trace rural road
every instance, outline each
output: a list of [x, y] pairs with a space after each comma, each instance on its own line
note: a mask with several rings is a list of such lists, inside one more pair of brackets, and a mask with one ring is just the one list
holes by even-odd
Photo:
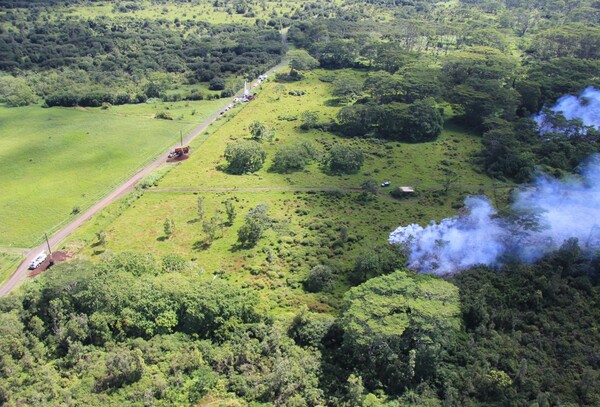
[[[154, 161], [127, 180], [107, 196], [95, 204], [70, 223], [50, 237], [48, 239], [51, 248], [55, 248], [72, 233], [83, 224], [102, 209], [122, 196], [134, 189], [137, 183], [156, 169], [166, 163], [168, 152], [165, 152]], [[0, 297], [5, 296], [18, 286], [28, 274], [28, 266], [35, 257], [43, 250], [47, 249], [46, 242], [28, 251], [25, 258], [14, 273], [10, 277], [0, 288]], [[225, 110], [225, 107], [212, 115], [192, 130], [183, 140], [183, 144], [188, 144], [197, 136], [207, 129], [209, 125], [222, 115]], [[265, 75], [270, 75], [288, 65], [288, 61], [285, 57], [280, 63], [266, 72]], [[287, 44], [285, 32], [282, 32], [282, 43]], [[249, 87], [254, 88], [258, 84], [255, 80]], [[232, 99], [241, 95], [242, 91], [239, 91]]]

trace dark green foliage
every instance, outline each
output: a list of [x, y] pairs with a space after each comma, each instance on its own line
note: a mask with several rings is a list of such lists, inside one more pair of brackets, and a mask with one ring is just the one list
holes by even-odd
[[487, 120], [483, 126], [490, 129], [483, 134], [484, 147], [479, 155], [479, 161], [490, 175], [499, 178], [508, 178], [520, 181], [525, 181], [529, 180], [536, 166], [543, 168], [545, 172], [556, 175], [574, 171], [580, 163], [592, 153], [600, 151], [600, 147], [597, 142], [598, 136], [591, 132], [585, 137], [567, 137], [563, 135], [548, 135], [541, 137], [538, 133], [535, 123], [527, 119], [523, 119], [513, 124], [500, 120]]
[[443, 117], [434, 100], [430, 98], [422, 100], [417, 100], [411, 105], [396, 102], [380, 105], [370, 103], [364, 104], [356, 104], [342, 108], [338, 114], [339, 128], [342, 133], [349, 136], [364, 136], [375, 132], [384, 137], [392, 139], [413, 142], [429, 141], [438, 137], [443, 127]]
[[555, 58], [570, 57], [581, 59], [600, 59], [600, 27], [586, 24], [576, 23], [572, 23], [546, 29], [534, 36], [533, 42], [529, 51], [535, 54], [538, 59], [547, 60]]
[[340, 75], [334, 80], [333, 84], [332, 95], [333, 95], [341, 99], [342, 101], [347, 102], [355, 99], [361, 95], [363, 88], [363, 81], [354, 75]]
[[484, 47], [472, 47], [463, 52], [455, 53], [447, 57], [443, 66], [443, 72], [446, 76], [447, 86], [447, 99], [463, 110], [463, 119], [480, 126], [486, 117], [493, 116], [498, 116], [508, 120], [514, 117], [518, 104], [518, 92], [506, 85], [516, 66], [516, 62], [495, 49]]
[[321, 345], [324, 338], [334, 322], [334, 319], [330, 317], [325, 317], [309, 312], [307, 307], [302, 307], [294, 317], [288, 332], [288, 334], [299, 346], [319, 348]]
[[577, 94], [588, 86], [600, 87], [600, 67], [596, 60], [580, 59], [568, 57], [556, 58], [545, 61], [536, 61], [527, 69], [528, 77], [526, 81], [517, 82], [516, 89], [521, 94], [522, 104], [531, 113], [537, 113], [544, 104], [551, 105], [555, 103], [557, 99], [566, 94]]
[[309, 71], [319, 66], [319, 61], [312, 57], [309, 53], [304, 50], [298, 49], [300, 50], [294, 50], [287, 52], [290, 59], [289, 65], [291, 69], [289, 76], [293, 78], [299, 75], [296, 71]]
[[364, 161], [364, 155], [360, 149], [344, 145], [334, 145], [329, 152], [328, 162], [329, 170], [333, 173], [345, 173], [350, 174], [358, 172], [362, 166]]
[[240, 141], [242, 142], [228, 144], [225, 150], [224, 156], [228, 162], [227, 171], [232, 174], [240, 175], [246, 173], [258, 171], [262, 166], [266, 158], [266, 153], [263, 147], [256, 141], [248, 140], [250, 141]]
[[333, 287], [334, 279], [333, 271], [328, 266], [322, 265], [318, 265], [310, 270], [304, 284], [307, 291], [311, 292], [315, 292], [328, 291]]
[[353, 105], [344, 107], [339, 111], [337, 116], [339, 123], [339, 130], [345, 135], [353, 137], [356, 136], [363, 136], [374, 130], [382, 111], [378, 105], [370, 104], [355, 104]]
[[356, 283], [361, 283], [371, 278], [391, 273], [397, 269], [401, 268], [405, 262], [405, 258], [399, 246], [395, 245], [386, 245], [375, 247], [364, 251], [355, 258], [354, 267], [352, 278]]
[[351, 67], [355, 65], [355, 62], [358, 55], [357, 45], [353, 41], [339, 39], [324, 43], [318, 43], [314, 45], [316, 57], [322, 67], [335, 69]]
[[[453, 278], [453, 282], [460, 287], [463, 315], [471, 346], [466, 343], [452, 353], [454, 358], [469, 363], [459, 370], [464, 377], [463, 385], [474, 389], [480, 402], [499, 404], [508, 398], [512, 404], [525, 404], [542, 399], [552, 400], [580, 405], [595, 405], [600, 401], [598, 368], [594, 356], [600, 344], [598, 336], [595, 332], [598, 318], [598, 260], [593, 261], [581, 255], [577, 242], [569, 241], [560, 250], [533, 266], [512, 265], [497, 271], [478, 269], [462, 273]], [[502, 385], [498, 380], [510, 381], [510, 386]], [[486, 364], [477, 363], [486, 359]]]
[[437, 107], [433, 99], [425, 99], [421, 100], [417, 100], [409, 106], [409, 117], [405, 122], [405, 127], [404, 131], [408, 134], [407, 139], [414, 142], [432, 140], [438, 137], [441, 133], [443, 126], [443, 117], [440, 111]]
[[125, 385], [133, 383], [137, 381], [142, 377], [144, 370], [144, 364], [141, 351], [139, 349], [131, 350], [121, 348], [117, 348], [107, 355], [106, 360], [106, 375], [99, 384], [101, 387], [112, 388], [119, 388]]
[[[187, 37], [156, 22], [140, 20], [127, 20], [121, 30], [111, 30], [112, 26], [101, 19], [89, 20], [70, 19], [43, 23], [41, 28], [33, 23], [27, 23], [19, 33], [15, 47], [11, 47], [11, 52], [4, 54], [1, 67], [17, 66], [22, 69], [70, 66], [77, 64], [77, 59], [88, 55], [103, 56], [110, 52], [116, 57], [114, 61], [98, 65], [103, 69], [108, 70], [124, 65], [135, 69], [153, 67], [162, 67], [165, 72], [180, 72], [197, 67], [204, 71], [214, 62], [226, 63], [227, 68], [221, 71], [237, 71], [241, 68], [246, 70], [257, 62], [264, 63], [271, 53], [280, 54], [281, 46], [277, 34], [271, 35], [268, 31], [260, 30], [250, 36], [246, 33], [250, 28], [239, 30], [234, 27], [209, 27], [203, 23], [198, 24], [208, 29], [203, 36], [196, 35]], [[232, 32], [238, 31], [232, 35], [245, 43], [237, 47], [228, 55], [219, 39], [227, 32], [230, 37]], [[138, 52], [118, 52], [133, 45], [140, 46]], [[162, 37], [166, 42], [158, 47], [153, 41], [153, 37]], [[5, 31], [0, 37], [2, 45], [10, 38]], [[211, 60], [208, 56], [211, 51], [220, 58]], [[40, 46], [47, 52], [35, 54]], [[28, 56], [20, 61], [16, 55]], [[39, 26], [43, 22], [36, 21]]]
[[173, 118], [171, 114], [167, 112], [163, 111], [156, 113], [155, 116], [156, 119], [169, 120], [173, 120]]
[[209, 85], [209, 89], [212, 90], [224, 90], [226, 85], [226, 82], [224, 78], [218, 77], [214, 77], [216, 78], [211, 79]]
[[[268, 273], [245, 278], [231, 267], [213, 277], [176, 254], [164, 256], [158, 263], [149, 255], [129, 253], [105, 256], [97, 265], [76, 262], [55, 267], [10, 297], [0, 299], [0, 404], [13, 405], [307, 405], [374, 406], [378, 405], [513, 406], [600, 405], [598, 310], [600, 261], [582, 253], [576, 241], [568, 241], [556, 252], [529, 267], [512, 262], [500, 270], [474, 269], [448, 279], [460, 289], [461, 313], [457, 313], [457, 288], [444, 280], [400, 271], [405, 257], [393, 247], [362, 248], [352, 267], [347, 257], [336, 258], [302, 259], [302, 264], [332, 264], [337, 273], [318, 265], [309, 272], [304, 293], [290, 270], [280, 268], [275, 248], [266, 248]], [[594, 1], [463, 0], [456, 2], [377, 0], [302, 3], [283, 15], [275, 10], [266, 22], [211, 25], [184, 13], [173, 21], [163, 18], [152, 20], [137, 11], [161, 4], [166, 14], [181, 1], [119, 2], [110, 5], [118, 16], [83, 17], [62, 5], [89, 4], [83, 0], [6, 0], [0, 13], [0, 70], [17, 76], [0, 78], [0, 99], [12, 107], [33, 103], [36, 94], [50, 106], [103, 106], [145, 102], [148, 97], [169, 101], [207, 99], [206, 93], [165, 92], [177, 84], [206, 82], [226, 96], [233, 92], [225, 85], [231, 76], [253, 77], [278, 61], [282, 51], [279, 26], [289, 27], [291, 71], [279, 78], [296, 81], [319, 64], [328, 69], [353, 67], [352, 77], [367, 75], [364, 87], [333, 70], [319, 76], [342, 102], [356, 102], [339, 110], [339, 131], [348, 137], [380, 136], [407, 142], [435, 140], [443, 125], [440, 105], [453, 104], [447, 111], [483, 137], [484, 147], [477, 162], [491, 176], [526, 182], [536, 166], [556, 176], [573, 171], [582, 159], [600, 148], [597, 132], [570, 138], [556, 133], [540, 138], [528, 117], [566, 93], [576, 94], [588, 85], [599, 86], [598, 6]], [[265, 150], [241, 142], [225, 151], [231, 173], [240, 174], [259, 170], [265, 161]], [[263, 204], [249, 211], [232, 251], [256, 245], [272, 223]], [[273, 156], [274, 170], [284, 172], [302, 170], [315, 153], [305, 145], [284, 146]], [[347, 150], [334, 161], [335, 144], [324, 164], [333, 173], [358, 172], [364, 159], [358, 150]], [[324, 244], [334, 241], [335, 250], [353, 250], [357, 233], [343, 225], [322, 227]], [[261, 6], [243, 0], [230, 4], [219, 0], [212, 6], [253, 19]], [[302, 129], [321, 128], [315, 115], [294, 112]], [[439, 170], [440, 192], [449, 192], [455, 180], [452, 172]], [[215, 216], [199, 224], [209, 236], [224, 222]], [[326, 194], [340, 204], [356, 204], [338, 189]], [[224, 201], [230, 226], [237, 212], [232, 201]], [[284, 92], [303, 100], [306, 89], [289, 89]], [[348, 291], [343, 304], [340, 299], [346, 283], [363, 284]], [[378, 185], [370, 182], [361, 195], [371, 197]], [[372, 21], [372, 6], [385, 18]], [[243, 254], [252, 259], [256, 250], [246, 250]], [[288, 236], [294, 244], [303, 234]]]
[[[404, 272], [398, 271], [389, 275], [372, 279], [350, 290], [345, 297], [346, 305], [339, 321], [344, 332], [343, 344], [351, 359], [346, 362], [360, 372], [368, 387], [373, 388], [380, 383], [388, 394], [399, 394], [408, 386], [412, 387], [424, 380], [434, 379], [441, 357], [440, 346], [448, 343], [460, 328], [460, 315], [458, 289], [451, 284], [431, 276], [419, 276]], [[428, 301], [421, 301], [424, 295]]]
[[271, 170], [281, 173], [288, 173], [303, 170], [306, 165], [316, 158], [316, 154], [315, 147], [310, 143], [305, 141], [294, 144], [282, 146], [278, 148], [273, 158], [273, 162]]

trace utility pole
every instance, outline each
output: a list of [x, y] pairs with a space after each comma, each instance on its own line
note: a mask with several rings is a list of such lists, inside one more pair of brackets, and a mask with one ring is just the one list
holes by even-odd
[[48, 267], [52, 266], [54, 263], [52, 257], [52, 251], [49, 242], [48, 237], [46, 232], [45, 234], [45, 238], [49, 254], [49, 258], [50, 258], [49, 262], [49, 266]]
[[180, 146], [183, 147], [182, 138], [182, 130], [180, 130]]

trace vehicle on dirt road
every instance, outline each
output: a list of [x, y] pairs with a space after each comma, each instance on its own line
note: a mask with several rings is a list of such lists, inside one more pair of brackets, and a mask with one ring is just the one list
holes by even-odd
[[178, 158], [189, 154], [190, 150], [190, 146], [186, 146], [184, 147], [178, 147], [173, 150], [169, 152], [168, 158]]
[[42, 251], [35, 257], [29, 265], [29, 269], [31, 270], [35, 269], [40, 266], [40, 265], [47, 257], [47, 255], [45, 251]]

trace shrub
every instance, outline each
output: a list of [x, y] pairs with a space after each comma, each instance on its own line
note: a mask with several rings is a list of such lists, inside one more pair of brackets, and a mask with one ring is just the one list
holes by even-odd
[[315, 293], [318, 292], [330, 290], [333, 286], [334, 280], [333, 271], [328, 267], [323, 265], [319, 265], [311, 269], [306, 280], [304, 284], [307, 291]]
[[332, 173], [344, 173], [349, 174], [358, 173], [364, 162], [364, 155], [360, 149], [342, 145], [336, 145], [331, 148], [328, 160], [329, 168]]
[[307, 142], [302, 142], [291, 145], [282, 146], [277, 150], [273, 159], [273, 164], [271, 168], [273, 171], [281, 173], [287, 173], [302, 170], [316, 155], [314, 146]]
[[172, 120], [173, 120], [173, 117], [169, 113], [162, 111], [155, 114], [155, 119]]
[[226, 82], [224, 78], [216, 77], [212, 79], [211, 79], [209, 83], [209, 89], [212, 90], [224, 90], [226, 85]]
[[240, 175], [245, 173], [258, 171], [263, 165], [266, 158], [266, 153], [262, 146], [257, 141], [243, 141], [241, 142], [227, 145], [224, 156], [228, 163], [227, 171], [232, 174]]

